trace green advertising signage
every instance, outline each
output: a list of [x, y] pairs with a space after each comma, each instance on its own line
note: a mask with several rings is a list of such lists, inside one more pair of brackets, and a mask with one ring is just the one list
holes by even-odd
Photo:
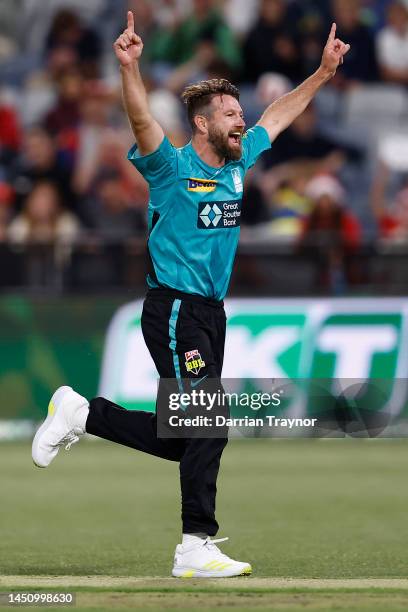
[[[393, 398], [396, 379], [406, 379], [408, 372], [408, 299], [348, 299], [280, 300], [258, 299], [254, 300], [229, 300], [226, 304], [228, 322], [223, 379], [241, 379], [242, 385], [260, 379], [380, 379], [386, 381], [387, 402]], [[99, 393], [130, 409], [154, 410], [157, 385], [157, 374], [150, 356], [144, 344], [140, 323], [142, 302], [133, 302], [119, 309], [111, 321], [105, 346]], [[401, 409], [404, 398], [399, 397], [398, 402]], [[397, 391], [401, 397], [401, 383]]]
[[[142, 299], [123, 305], [122, 298], [88, 297], [33, 299], [6, 296], [0, 299], [0, 438], [9, 437], [9, 424], [19, 422], [20, 431], [32, 431], [32, 423], [41, 420], [47, 408], [49, 397], [58, 386], [68, 383], [88, 398], [101, 394], [129, 409], [154, 410], [157, 387], [157, 373], [143, 339], [140, 323]], [[258, 380], [292, 379], [304, 392], [303, 414], [316, 409], [316, 401], [311, 405], [310, 395], [311, 381], [337, 379], [362, 379], [381, 380], [381, 393], [372, 392], [370, 402], [377, 409], [391, 410], [393, 414], [399, 414], [407, 403], [408, 345], [408, 299], [287, 299], [226, 300], [228, 322], [223, 379], [235, 379], [235, 391], [241, 391], [256, 386]], [[288, 401], [282, 404], [282, 410], [291, 410], [294, 406]]]

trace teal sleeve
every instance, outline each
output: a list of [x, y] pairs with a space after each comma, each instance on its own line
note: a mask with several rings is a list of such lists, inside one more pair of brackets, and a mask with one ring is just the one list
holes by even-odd
[[142, 156], [139, 151], [136, 144], [130, 149], [127, 157], [148, 182], [151, 189], [164, 187], [174, 183], [177, 176], [177, 159], [176, 150], [165, 135], [158, 149], [148, 155]]
[[268, 133], [264, 127], [257, 125], [256, 126], [248, 130], [243, 137], [243, 159], [246, 171], [250, 169], [256, 162], [259, 156], [265, 151], [271, 148], [271, 144]]

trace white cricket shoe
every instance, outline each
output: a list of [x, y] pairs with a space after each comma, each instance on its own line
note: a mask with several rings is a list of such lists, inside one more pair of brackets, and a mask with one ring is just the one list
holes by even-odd
[[50, 464], [58, 453], [61, 446], [65, 445], [66, 450], [70, 449], [71, 445], [75, 443], [79, 440], [79, 436], [85, 434], [85, 427], [89, 404], [87, 400], [76, 392], [69, 386], [63, 386], [58, 388], [51, 398], [48, 408], [48, 415], [44, 422], [37, 431], [32, 444], [32, 458], [34, 463], [37, 467], [44, 468]]
[[212, 540], [208, 538], [189, 545], [177, 545], [175, 553], [174, 564], [172, 574], [174, 577], [189, 578], [217, 578], [222, 577], [245, 576], [250, 575], [252, 571], [251, 564], [236, 561], [223, 554], [215, 544], [229, 539], [227, 538]]

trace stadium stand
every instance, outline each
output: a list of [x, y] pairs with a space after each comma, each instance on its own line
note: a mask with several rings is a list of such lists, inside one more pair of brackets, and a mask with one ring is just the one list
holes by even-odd
[[[124, 158], [132, 140], [121, 104], [117, 66], [112, 51], [112, 42], [120, 30], [127, 5], [132, 9], [146, 48], [143, 69], [153, 112], [159, 117], [172, 141], [179, 147], [188, 141], [188, 128], [178, 96], [185, 84], [195, 79], [226, 75], [240, 85], [248, 126], [254, 123], [266, 104], [295, 85], [316, 68], [331, 19], [336, 18], [340, 33], [353, 49], [335, 80], [318, 95], [315, 104], [279, 140], [248, 180], [238, 269], [232, 288], [237, 295], [260, 289], [270, 295], [321, 292], [331, 294], [368, 293], [383, 285], [390, 292], [406, 291], [408, 280], [403, 272], [408, 251], [408, 234], [389, 230], [390, 217], [398, 227], [404, 226], [401, 199], [406, 182], [405, 129], [408, 107], [407, 81], [408, 15], [406, 2], [358, 0], [252, 0], [246, 3], [239, 0], [87, 0], [18, 0], [0, 5], [0, 227], [1, 287], [18, 286], [34, 291], [69, 291], [74, 287], [97, 290], [114, 287], [142, 289], [145, 259], [147, 185]], [[334, 257], [323, 247], [333, 238], [333, 218], [344, 218], [346, 227], [359, 227], [359, 237], [346, 257]], [[316, 219], [316, 201], [309, 193], [315, 183], [320, 181], [320, 198], [331, 200], [335, 184], [343, 195], [336, 202], [336, 215], [326, 224]], [[387, 172], [386, 187], [377, 184], [379, 164]], [[311, 247], [316, 235], [316, 222], [319, 228], [319, 244]], [[336, 240], [341, 244], [344, 237], [340, 225]], [[296, 283], [287, 281], [297, 269]]]

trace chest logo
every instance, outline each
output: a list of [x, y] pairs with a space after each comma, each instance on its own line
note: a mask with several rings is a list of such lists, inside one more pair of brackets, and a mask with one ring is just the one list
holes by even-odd
[[197, 178], [188, 178], [188, 191], [199, 192], [206, 192], [206, 193], [215, 191], [217, 187], [217, 181], [201, 179]]
[[242, 193], [243, 191], [243, 185], [242, 181], [241, 174], [238, 168], [235, 168], [231, 170], [231, 173], [234, 184], [236, 194], [237, 193]]
[[211, 225], [216, 228], [222, 218], [222, 212], [220, 208], [215, 204], [211, 205], [207, 203], [199, 215], [200, 220], [201, 220], [205, 227], [209, 227]]
[[198, 216], [197, 227], [200, 229], [209, 229], [234, 228], [240, 226], [241, 208], [241, 201], [238, 200], [224, 202], [220, 201], [210, 203], [208, 202], [200, 202], [198, 210]]

